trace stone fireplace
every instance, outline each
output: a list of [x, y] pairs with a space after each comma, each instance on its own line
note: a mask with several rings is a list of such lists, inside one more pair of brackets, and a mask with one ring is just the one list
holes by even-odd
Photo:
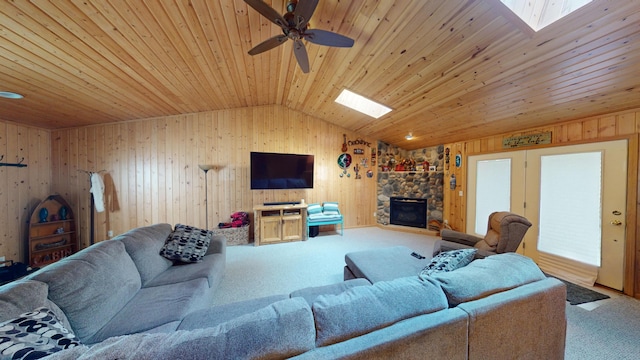
[[[430, 229], [432, 221], [442, 222], [443, 216], [444, 179], [445, 161], [444, 146], [438, 146], [429, 148], [407, 151], [379, 141], [378, 148], [377, 201], [378, 205], [376, 214], [377, 222], [382, 225], [393, 224], [391, 212], [391, 198], [400, 198], [419, 199], [425, 201], [426, 211], [426, 226], [420, 224], [422, 228]], [[393, 165], [403, 159], [412, 159], [419, 163], [427, 162], [435, 167], [435, 171], [427, 169], [420, 171], [395, 171]], [[383, 166], [390, 170], [383, 170]]]

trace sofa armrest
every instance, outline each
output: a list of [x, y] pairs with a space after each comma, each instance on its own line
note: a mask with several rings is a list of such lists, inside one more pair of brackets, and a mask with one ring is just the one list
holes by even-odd
[[442, 240], [453, 242], [461, 244], [472, 247], [474, 247], [476, 243], [483, 240], [482, 238], [472, 235], [461, 232], [456, 231], [447, 229], [442, 229], [441, 234]]
[[[434, 246], [433, 256], [435, 256], [441, 252], [456, 250], [461, 249], [466, 249], [474, 247], [454, 242], [442, 240], [438, 240]], [[477, 252], [473, 259], [480, 259], [486, 257], [497, 254], [488, 250], [477, 249]]]
[[211, 241], [208, 249], [205, 255], [214, 254], [218, 253], [221, 254], [225, 254], [226, 250], [226, 244], [227, 240], [224, 236], [218, 235], [214, 235]]

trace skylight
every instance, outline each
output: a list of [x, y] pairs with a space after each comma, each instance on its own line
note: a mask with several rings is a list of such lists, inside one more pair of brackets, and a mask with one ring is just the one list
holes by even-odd
[[499, 0], [505, 5], [529, 26], [535, 31], [537, 31], [559, 20], [567, 15], [592, 1], [593, 0]]
[[358, 94], [352, 92], [346, 89], [344, 89], [334, 102], [336, 102], [355, 110], [377, 119], [391, 111], [392, 109], [388, 107], [366, 98]]
[[0, 91], [0, 96], [1, 98], [14, 99], [22, 99], [23, 97], [23, 95], [17, 93], [5, 91]]

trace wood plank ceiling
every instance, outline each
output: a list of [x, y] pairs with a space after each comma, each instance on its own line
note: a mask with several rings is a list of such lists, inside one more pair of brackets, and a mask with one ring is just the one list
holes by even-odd
[[[561, 21], [534, 34], [497, 0], [403, 0], [355, 1], [321, 0], [309, 26], [337, 32], [355, 39], [354, 48], [330, 48], [307, 43], [311, 72], [303, 75], [295, 62], [290, 41], [271, 51], [252, 57], [246, 52], [262, 41], [279, 34], [279, 29], [240, 0], [216, 1], [194, 0], [76, 0], [36, 1], [14, 0], [0, 3], [0, 91], [14, 91], [26, 96], [20, 100], [0, 99], [0, 119], [50, 129], [63, 128], [222, 109], [279, 104], [407, 149], [413, 149], [640, 107], [640, 2], [596, 0]], [[347, 109], [333, 102], [344, 87], [394, 108], [391, 113], [376, 120]], [[285, 0], [265, 1], [284, 14]], [[403, 136], [412, 131], [415, 139], [408, 142]]]

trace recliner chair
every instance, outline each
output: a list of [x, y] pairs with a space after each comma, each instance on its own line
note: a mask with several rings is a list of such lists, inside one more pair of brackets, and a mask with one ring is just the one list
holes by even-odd
[[489, 215], [487, 230], [487, 234], [482, 238], [461, 232], [447, 229], [442, 229], [441, 234], [442, 240], [438, 240], [435, 245], [433, 254], [434, 256], [441, 252], [458, 249], [473, 248], [479, 249], [476, 258], [483, 258], [491, 255], [508, 252], [515, 252], [518, 248], [523, 239], [524, 235], [532, 224], [525, 218], [512, 212], [495, 212]]

